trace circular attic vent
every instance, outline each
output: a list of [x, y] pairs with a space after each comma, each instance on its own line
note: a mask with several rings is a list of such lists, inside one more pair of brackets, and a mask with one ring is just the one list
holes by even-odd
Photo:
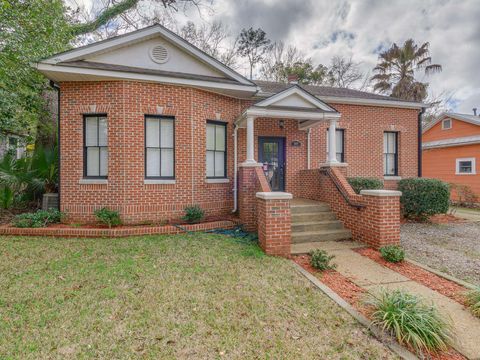
[[150, 56], [153, 61], [157, 63], [162, 64], [168, 61], [169, 55], [168, 50], [162, 45], [157, 45], [153, 47], [152, 47], [150, 51]]

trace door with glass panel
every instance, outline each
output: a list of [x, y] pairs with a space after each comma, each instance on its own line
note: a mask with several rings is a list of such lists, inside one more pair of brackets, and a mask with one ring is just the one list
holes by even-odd
[[285, 191], [285, 138], [279, 137], [259, 137], [258, 149], [259, 153], [259, 161], [262, 165], [266, 176], [272, 191]]

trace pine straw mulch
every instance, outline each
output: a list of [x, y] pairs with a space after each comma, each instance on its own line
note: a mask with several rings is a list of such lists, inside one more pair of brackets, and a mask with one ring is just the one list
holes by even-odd
[[[365, 304], [363, 300], [367, 296], [368, 292], [354, 283], [346, 277], [334, 270], [329, 270], [321, 272], [312, 267], [310, 263], [310, 255], [296, 255], [291, 258], [306, 270], [315, 276], [352, 306], [358, 311], [371, 320], [371, 310]], [[451, 347], [448, 351], [436, 354], [423, 354], [424, 359], [439, 360], [468, 360], [468, 359]], [[361, 254], [367, 256], [367, 255], [361, 253], [360, 250], [371, 250], [375, 253], [374, 249], [362, 248], [356, 250]], [[413, 353], [416, 353], [411, 347], [405, 345], [406, 348]], [[426, 271], [420, 268], [419, 269]]]
[[466, 304], [465, 293], [469, 290], [464, 287], [454, 282], [439, 276], [428, 271], [407, 261], [405, 261], [398, 263], [390, 263], [383, 259], [378, 251], [370, 248], [360, 248], [354, 250], [358, 253], [369, 258], [374, 261], [384, 266], [437, 292], [465, 306]]

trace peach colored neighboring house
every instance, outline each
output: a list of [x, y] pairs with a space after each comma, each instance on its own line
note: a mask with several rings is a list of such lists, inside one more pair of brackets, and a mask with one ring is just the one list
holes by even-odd
[[[257, 81], [247, 79], [160, 25], [155, 25], [140, 30], [58, 54], [39, 62], [36, 67], [55, 84], [60, 96], [60, 208], [75, 222], [93, 221], [94, 210], [105, 206], [119, 211], [124, 223], [138, 223], [174, 219], [182, 216], [185, 206], [199, 204], [208, 215], [221, 216], [237, 213], [248, 229], [258, 230], [265, 248], [278, 255], [288, 253], [290, 230], [290, 197], [307, 197], [321, 201], [346, 202], [336, 216], [348, 218], [350, 211], [363, 227], [361, 231], [351, 230], [355, 238], [384, 239], [390, 243], [398, 238], [397, 228], [382, 217], [397, 217], [398, 194], [386, 191], [354, 197], [345, 176], [367, 176], [380, 178], [388, 189], [395, 189], [398, 179], [417, 176], [419, 116], [422, 104], [350, 89]], [[341, 193], [340, 199], [326, 194], [333, 191]], [[325, 182], [325, 186], [318, 188], [317, 180]]]
[[423, 129], [423, 177], [436, 178], [452, 184], [452, 200], [462, 200], [462, 196], [456, 189], [455, 185], [466, 186], [471, 189], [476, 196], [480, 197], [480, 170], [478, 162], [480, 161], [480, 117], [476, 115], [461, 114], [448, 112], [438, 117]]

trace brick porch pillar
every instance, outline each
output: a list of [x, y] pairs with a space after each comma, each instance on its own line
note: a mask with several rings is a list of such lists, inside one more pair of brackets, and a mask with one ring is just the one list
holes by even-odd
[[259, 244], [266, 254], [285, 257], [289, 257], [291, 253], [291, 217], [290, 202], [293, 194], [281, 192], [259, 192], [256, 194], [257, 200], [257, 221]]
[[258, 182], [258, 177], [255, 169], [263, 165], [257, 163], [251, 164], [242, 163], [238, 169], [238, 210], [240, 219], [246, 231], [256, 231], [257, 227], [256, 214], [255, 216], [256, 208], [256, 199], [255, 195], [258, 190], [259, 183]]
[[389, 245], [400, 245], [400, 221], [401, 217], [400, 208], [400, 197], [402, 193], [400, 191], [384, 190], [362, 190], [361, 193], [366, 206], [363, 221], [364, 230], [362, 236], [362, 241], [376, 249]]

